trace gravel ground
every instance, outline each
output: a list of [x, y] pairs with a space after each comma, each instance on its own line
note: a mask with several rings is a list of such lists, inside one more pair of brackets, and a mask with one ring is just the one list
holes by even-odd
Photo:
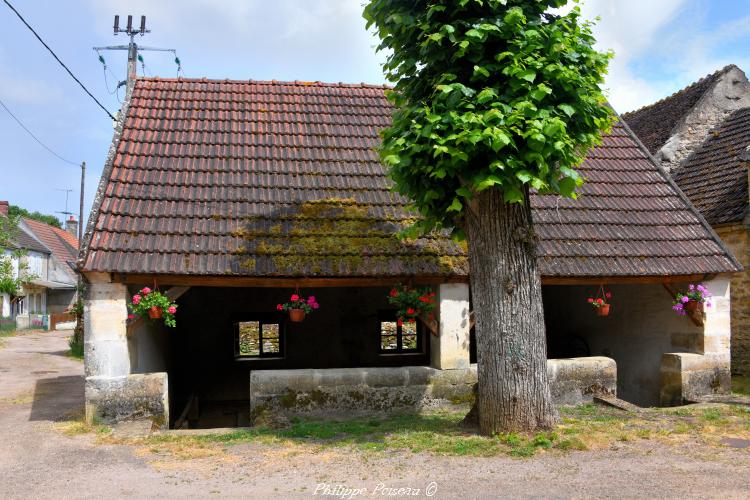
[[132, 446], [96, 444], [93, 435], [65, 436], [56, 427], [55, 421], [63, 421], [82, 411], [83, 363], [67, 357], [66, 333], [32, 333], [6, 339], [0, 355], [0, 498], [192, 498], [215, 497], [242, 498], [298, 498], [316, 496], [327, 498], [378, 497], [397, 497], [416, 492], [423, 497], [431, 493], [436, 498], [750, 498], [750, 451], [693, 444], [669, 446], [646, 440], [623, 443], [605, 451], [540, 454], [530, 459], [445, 457], [407, 452], [370, 453], [338, 449], [312, 452], [309, 446], [238, 445], [208, 456], [183, 459]]

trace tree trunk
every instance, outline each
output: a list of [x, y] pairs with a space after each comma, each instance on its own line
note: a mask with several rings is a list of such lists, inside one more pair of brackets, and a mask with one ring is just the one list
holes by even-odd
[[540, 277], [535, 256], [536, 238], [533, 232], [528, 190], [525, 195], [525, 204], [505, 204], [501, 190], [488, 189], [478, 194], [466, 216], [465, 229], [468, 241], [473, 310], [475, 314], [478, 370], [478, 385], [477, 404], [480, 432], [489, 435], [499, 432], [528, 431], [551, 428], [558, 418], [552, 402], [547, 373], [547, 352]]

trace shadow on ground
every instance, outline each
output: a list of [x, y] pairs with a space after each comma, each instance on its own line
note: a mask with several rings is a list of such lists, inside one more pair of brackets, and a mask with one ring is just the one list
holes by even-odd
[[46, 378], [37, 380], [34, 388], [32, 404], [29, 421], [58, 421], [66, 418], [73, 414], [82, 412], [84, 397], [84, 378], [81, 374], [73, 376], [63, 376], [52, 378]]

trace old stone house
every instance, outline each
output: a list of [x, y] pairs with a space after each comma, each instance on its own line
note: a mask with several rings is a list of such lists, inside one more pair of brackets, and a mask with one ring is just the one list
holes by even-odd
[[[139, 78], [126, 99], [90, 217], [78, 263], [89, 285], [85, 306], [86, 416], [110, 420], [146, 416], [171, 425], [186, 419], [194, 427], [244, 424], [251, 409], [272, 406], [299, 413], [374, 411], [411, 408], [433, 401], [467, 396], [476, 377], [476, 365], [484, 356], [474, 348], [468, 268], [464, 248], [440, 232], [414, 240], [400, 240], [396, 233], [416, 216], [394, 191], [374, 149], [392, 111], [381, 86], [296, 82]], [[580, 167], [587, 181], [578, 200], [533, 195], [533, 217], [541, 240], [539, 250], [549, 351], [548, 371], [557, 403], [581, 402], [600, 390], [643, 405], [674, 404], [729, 387], [729, 276], [740, 268], [710, 227], [621, 121]], [[438, 294], [437, 324], [394, 327], [395, 313], [386, 300], [390, 287], [399, 283], [430, 287]], [[179, 303], [175, 330], [151, 321], [126, 321], [129, 297], [144, 286], [159, 287]], [[704, 282], [715, 297], [704, 317], [686, 318], [671, 310], [673, 294], [691, 282]], [[316, 296], [322, 308], [295, 324], [274, 307], [296, 290]], [[587, 300], [603, 287], [612, 294], [612, 313], [599, 318]]]
[[675, 181], [746, 269], [732, 278], [732, 368], [735, 373], [750, 375], [750, 200], [748, 190], [748, 165], [750, 161], [750, 85], [743, 71], [735, 66], [728, 66], [661, 101], [623, 116], [629, 125], [671, 173]]
[[[13, 248], [0, 249], [2, 255], [11, 260], [16, 277], [19, 271], [19, 260], [22, 265], [20, 270], [32, 278], [22, 289], [17, 296], [12, 297], [7, 294], [0, 294], [0, 316], [15, 319], [17, 328], [44, 327], [49, 314], [61, 313], [75, 301], [77, 282], [76, 261], [78, 252], [77, 225], [74, 221], [68, 221], [68, 231], [31, 219], [21, 217], [18, 229], [13, 238]], [[0, 216], [7, 216], [9, 204], [7, 201], [0, 201]], [[20, 258], [14, 255], [16, 249], [22, 251]]]

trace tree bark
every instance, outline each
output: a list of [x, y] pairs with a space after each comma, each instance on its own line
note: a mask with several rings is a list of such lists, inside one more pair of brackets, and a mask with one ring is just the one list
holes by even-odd
[[540, 278], [536, 258], [536, 239], [533, 229], [528, 190], [525, 194], [525, 204], [505, 204], [501, 190], [488, 189], [477, 194], [466, 216], [464, 229], [467, 235], [468, 243], [473, 310], [475, 314], [478, 370], [478, 392], [476, 400], [480, 431], [489, 436], [498, 432], [527, 431], [552, 428], [558, 418], [552, 402], [547, 371], [547, 350]]

